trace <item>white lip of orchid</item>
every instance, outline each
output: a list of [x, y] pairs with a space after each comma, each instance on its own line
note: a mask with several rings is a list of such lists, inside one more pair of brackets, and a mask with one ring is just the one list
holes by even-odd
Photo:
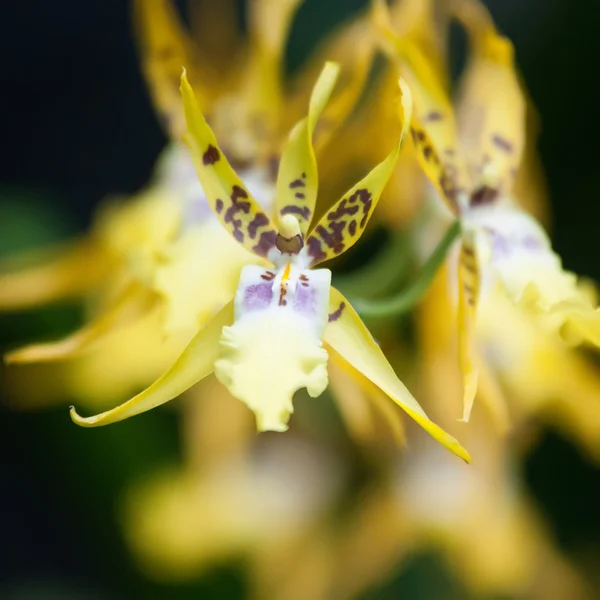
[[234, 306], [235, 318], [233, 325], [223, 329], [220, 345], [222, 354], [215, 364], [215, 373], [218, 379], [229, 388], [230, 392], [255, 412], [259, 430], [285, 431], [292, 409], [292, 396], [297, 389], [305, 388], [312, 397], [320, 395], [327, 387], [327, 353], [322, 346], [322, 337], [327, 323], [331, 274], [328, 269], [309, 271], [298, 266], [298, 257], [293, 256], [271, 270], [249, 264], [242, 269]]

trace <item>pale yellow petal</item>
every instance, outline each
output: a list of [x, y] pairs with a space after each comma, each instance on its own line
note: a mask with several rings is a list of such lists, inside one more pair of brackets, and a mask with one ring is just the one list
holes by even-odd
[[390, 16], [385, 1], [375, 2], [374, 19], [384, 39], [389, 42], [388, 52], [399, 68], [411, 89], [414, 100], [414, 110], [411, 129], [413, 143], [420, 163], [427, 176], [454, 213], [458, 213], [460, 201], [459, 196], [467, 191], [469, 184], [462, 159], [459, 154], [453, 107], [445, 83], [439, 76], [439, 70], [428, 55], [410, 38], [398, 36], [392, 25]]
[[507, 38], [498, 34], [490, 15], [483, 4], [473, 0], [455, 1], [453, 5], [457, 16], [469, 35], [470, 43], [470, 55], [468, 64], [462, 79], [457, 104], [457, 118], [461, 153], [468, 166], [470, 179], [476, 195], [482, 189], [506, 194], [511, 189], [522, 157], [525, 138], [525, 100], [516, 74], [513, 46]]
[[7, 363], [20, 363], [49, 362], [68, 359], [72, 358], [91, 349], [93, 345], [152, 310], [157, 301], [156, 296], [136, 283], [132, 283], [123, 290], [107, 308], [80, 329], [60, 341], [26, 346], [8, 353], [4, 358]]
[[465, 235], [460, 251], [459, 266], [458, 341], [459, 362], [463, 379], [463, 414], [461, 420], [465, 422], [469, 421], [470, 416], [477, 390], [478, 374], [477, 361], [474, 348], [475, 324], [477, 305], [479, 294], [480, 279], [478, 259], [474, 243]]
[[133, 398], [118, 407], [95, 416], [84, 418], [77, 413], [75, 408], [71, 408], [71, 418], [76, 424], [86, 427], [94, 427], [117, 422], [152, 409], [173, 399], [202, 379], [213, 372], [215, 362], [218, 356], [218, 342], [223, 328], [233, 321], [233, 302], [230, 302], [220, 310], [218, 314], [196, 335], [170, 369], [148, 388]]
[[84, 239], [67, 244], [64, 248], [54, 249], [34, 257], [32, 262], [24, 256], [6, 261], [2, 264], [3, 269], [0, 275], [0, 311], [24, 310], [65, 299], [74, 298], [86, 294], [107, 275], [113, 265], [111, 257], [105, 254], [93, 239]]
[[156, 270], [155, 289], [162, 295], [166, 302], [164, 327], [167, 332], [194, 330], [203, 325], [222, 306], [235, 294], [241, 268], [246, 264], [257, 262], [257, 257], [247, 251], [233, 240], [217, 221], [212, 219], [206, 223], [188, 230], [175, 242], [166, 249]]
[[312, 140], [317, 122], [332, 92], [339, 73], [339, 64], [328, 62], [324, 67], [313, 89], [309, 105], [308, 116], [301, 120], [292, 130], [283, 151], [279, 167], [277, 182], [277, 207], [280, 219], [287, 214], [292, 214], [297, 218], [302, 234], [305, 235], [312, 219], [317, 198], [318, 184], [317, 164]]
[[412, 112], [412, 98], [410, 90], [404, 81], [400, 79], [402, 118], [402, 127], [397, 145], [383, 161], [374, 168], [360, 181], [354, 186], [322, 217], [308, 236], [306, 244], [307, 252], [313, 267], [323, 261], [337, 256], [352, 246], [358, 241], [374, 211], [381, 195], [395, 168], [410, 125]]
[[202, 94], [200, 100], [204, 110], [208, 110], [211, 97], [210, 91], [205, 88], [196, 67], [201, 64], [195, 46], [183, 24], [173, 0], [134, 0], [134, 23], [140, 51], [142, 67], [157, 111], [168, 133], [174, 139], [178, 139], [186, 129], [178, 91], [181, 68], [187, 68], [198, 95]]
[[219, 148], [215, 135], [207, 124], [184, 72], [181, 78], [181, 85], [187, 128], [184, 140], [190, 149], [196, 170], [210, 206], [226, 230], [246, 249], [260, 256], [266, 257], [270, 250], [274, 248], [277, 234], [268, 216], [250, 194]]
[[324, 340], [330, 345], [347, 361], [382, 390], [433, 437], [452, 452], [464, 460], [470, 463], [470, 456], [456, 440], [431, 421], [413, 396], [397, 377], [383, 353], [358, 315], [346, 299], [332, 287], [330, 299], [330, 320], [325, 332]]

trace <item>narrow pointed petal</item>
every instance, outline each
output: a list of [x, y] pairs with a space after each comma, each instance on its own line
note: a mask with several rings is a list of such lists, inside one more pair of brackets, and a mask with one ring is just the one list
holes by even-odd
[[[306, 107], [309, 102], [310, 92], [314, 83], [326, 62], [331, 61], [338, 63], [342, 66], [332, 98], [325, 109], [316, 130], [314, 143], [317, 154], [331, 141], [337, 137], [338, 131], [354, 108], [365, 89], [365, 84], [371, 68], [373, 57], [378, 49], [378, 41], [366, 14], [361, 14], [357, 18], [339, 25], [318, 45], [296, 75], [291, 78], [286, 97], [286, 112], [282, 116], [284, 123], [283, 129], [287, 131], [306, 113]], [[329, 160], [329, 152], [324, 151], [320, 158]]]
[[459, 212], [459, 196], [465, 192], [468, 186], [464, 165], [459, 154], [453, 107], [448, 93], [438, 75], [439, 70], [429, 57], [410, 38], [398, 36], [392, 26], [388, 8], [383, 0], [375, 3], [374, 17], [375, 22], [382, 34], [389, 43], [388, 51], [397, 63], [402, 77], [406, 79], [414, 98], [414, 109], [411, 126], [411, 135], [418, 159], [427, 176], [455, 215]]
[[178, 87], [181, 70], [184, 66], [188, 71], [204, 111], [209, 109], [209, 100], [213, 95], [203, 84], [207, 84], [196, 70], [197, 65], [201, 63], [194, 45], [180, 18], [173, 0], [135, 0], [133, 18], [141, 56], [142, 67], [157, 111], [160, 116], [168, 134], [174, 139], [178, 139], [185, 131], [185, 124]]
[[113, 409], [91, 417], [81, 417], [73, 406], [70, 412], [72, 420], [77, 424], [86, 427], [95, 427], [117, 422], [157, 407], [173, 399], [213, 372], [215, 362], [218, 356], [218, 343], [223, 327], [231, 323], [233, 319], [233, 302], [229, 302], [192, 340], [171, 368], [153, 384], [148, 388], [133, 398], [121, 405]]
[[312, 140], [317, 121], [325, 106], [332, 92], [339, 73], [339, 65], [330, 62], [325, 65], [315, 85], [310, 99], [308, 116], [303, 119], [293, 128], [283, 151], [278, 173], [277, 186], [277, 205], [280, 220], [284, 215], [291, 214], [297, 218], [302, 235], [306, 234], [313, 215], [317, 197], [318, 181], [317, 164]]
[[9, 270], [0, 273], [0, 311], [11, 311], [28, 309], [65, 299], [74, 298], [85, 294], [106, 275], [111, 266], [111, 262], [91, 240], [82, 240], [57, 251], [55, 255], [41, 256], [38, 264], [19, 265], [17, 261], [9, 266]]
[[[253, 134], [258, 135], [266, 144], [278, 134], [279, 116], [282, 111], [282, 101], [284, 69], [283, 61], [285, 48], [292, 21], [296, 12], [302, 3], [302, 0], [254, 0], [248, 4], [250, 42], [248, 51], [249, 55], [245, 86], [243, 92]], [[259, 123], [259, 127], [253, 127], [252, 122]]]
[[199, 107], [185, 72], [181, 75], [181, 89], [188, 132], [183, 137], [191, 152], [195, 168], [211, 208], [225, 229], [246, 249], [265, 258], [270, 250], [274, 248], [277, 234], [269, 218], [250, 194], [221, 151], [214, 134], [208, 125]]
[[407, 84], [400, 79], [402, 114], [402, 127], [398, 143], [388, 156], [340, 199], [320, 220], [309, 235], [306, 244], [307, 253], [311, 260], [311, 266], [315, 266], [323, 261], [337, 256], [355, 244], [362, 234], [377, 205], [379, 199], [395, 168], [410, 125], [412, 112], [412, 96]]
[[478, 373], [474, 346], [475, 326], [475, 320], [480, 284], [479, 267], [475, 245], [465, 235], [461, 248], [458, 268], [459, 272], [458, 332], [458, 342], [459, 362], [463, 379], [463, 414], [461, 420], [468, 423], [477, 391]]
[[435, 439], [452, 452], [467, 462], [470, 462], [470, 456], [456, 440], [431, 421], [418, 403], [398, 378], [381, 350], [356, 312], [340, 292], [332, 288], [330, 295], [330, 311], [329, 322], [325, 331], [324, 340], [349, 363], [382, 390]]
[[69, 336], [57, 342], [30, 345], [8, 353], [5, 357], [5, 363], [13, 364], [49, 362], [73, 358], [92, 348], [94, 344], [111, 335], [118, 329], [131, 323], [135, 320], [146, 314], [156, 306], [157, 297], [143, 288], [138, 283], [132, 283], [118, 295], [110, 306], [90, 322]]
[[468, 33], [470, 44], [470, 55], [467, 67], [461, 82], [457, 104], [457, 119], [461, 154], [467, 165], [474, 192], [473, 202], [485, 201], [493, 193], [507, 193], [511, 190], [522, 157], [525, 139], [525, 100], [516, 72], [514, 61], [514, 48], [509, 40], [497, 33], [492, 18], [483, 4], [475, 0], [454, 1], [455, 14]]

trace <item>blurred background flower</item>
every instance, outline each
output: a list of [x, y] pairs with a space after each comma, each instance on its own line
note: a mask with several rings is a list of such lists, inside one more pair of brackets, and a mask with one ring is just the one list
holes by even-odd
[[[370, 598], [594, 598], [600, 586], [600, 518], [597, 513], [600, 477], [597, 467], [600, 394], [594, 353], [568, 353], [501, 307], [483, 322], [482, 339], [497, 340], [502, 322], [514, 322], [524, 360], [515, 359], [515, 346], [487, 346], [518, 430], [501, 439], [497, 423], [476, 407], [469, 431], [455, 422], [460, 401], [447, 383], [458, 377], [441, 341], [425, 329], [437, 323], [440, 331], [453, 320], [427, 301], [415, 322], [372, 323], [373, 331], [384, 340], [389, 332], [406, 341], [385, 343], [400, 376], [414, 382], [431, 413], [477, 455], [469, 467], [431, 447], [412, 427], [390, 431], [389, 421], [365, 402], [361, 387], [348, 394], [342, 416], [355, 435], [350, 440], [330, 396], [298, 399], [294, 425], [288, 434], [253, 437], [251, 417], [209, 378], [198, 395], [174, 402], [184, 410], [157, 410], [108, 428], [86, 431], [71, 424], [65, 406], [84, 399], [101, 409], [144, 386], [168, 364], [181, 342], [166, 348], [151, 311], [122, 339], [106, 340], [95, 361], [79, 357], [80, 365], [37, 365], [16, 376], [3, 372], [1, 507], [3, 539], [0, 567], [0, 597], [13, 598]], [[97, 206], [106, 196], [134, 194], [144, 187], [166, 142], [153, 111], [134, 44], [129, 2], [49, 3], [33, 0], [1, 7], [4, 136], [0, 174], [0, 248], [6, 269], [34, 263], [44, 247], [68, 244], [88, 228]], [[600, 282], [595, 233], [600, 211], [594, 200], [596, 177], [594, 66], [599, 47], [600, 8], [591, 0], [487, 1], [499, 29], [514, 42], [518, 63], [541, 123], [540, 151], [550, 193], [552, 242], [567, 268]], [[408, 159], [390, 188], [403, 192], [401, 204], [383, 200], [380, 220], [395, 223], [398, 234], [378, 228], [337, 267], [338, 278], [350, 276], [387, 248], [409, 248], [404, 230], [416, 215], [421, 187]], [[75, 298], [40, 309], [0, 315], [0, 341], [5, 351], [42, 339], [57, 339], [79, 327], [90, 307], [81, 307], [77, 285], [66, 295]], [[294, 74], [328, 33], [366, 8], [361, 0], [304, 0], [292, 24], [285, 57], [285, 72]], [[211, 3], [199, 0], [179, 7], [192, 25], [209, 4], [217, 19], [234, 19], [241, 29], [247, 28], [242, 2]], [[352, 161], [364, 170], [383, 157], [385, 142], [380, 152], [338, 153], [324, 171], [326, 176]], [[99, 276], [95, 256], [79, 253], [82, 263], [63, 265], [64, 280], [75, 267], [82, 288], [91, 289]], [[382, 104], [345, 130], [348, 142], [369, 134], [366, 123], [385, 122]], [[464, 64], [465, 38], [456, 27], [450, 30], [452, 75]], [[399, 282], [374, 277], [382, 289], [374, 290], [365, 278], [352, 293], [384, 293]], [[418, 44], [436, 44], [410, 18], [410, 10], [399, 23], [410, 23]], [[541, 188], [532, 184], [527, 199], [537, 217], [548, 223], [542, 204], [531, 198]], [[333, 196], [356, 176], [347, 173], [324, 190]], [[356, 21], [336, 50], [358, 38], [362, 25]], [[392, 435], [409, 440], [408, 450], [397, 452]], [[423, 361], [414, 361], [414, 339], [424, 346]], [[119, 366], [111, 358], [117, 353], [131, 358]], [[137, 353], [160, 345], [162, 352]], [[23, 405], [44, 410], [20, 412]]]

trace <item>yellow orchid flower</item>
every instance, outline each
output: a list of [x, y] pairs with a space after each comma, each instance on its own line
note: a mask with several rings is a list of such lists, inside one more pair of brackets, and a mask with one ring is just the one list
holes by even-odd
[[239, 244], [270, 263], [268, 267], [249, 265], [242, 268], [235, 298], [228, 303], [196, 335], [170, 370], [147, 389], [117, 408], [92, 417], [82, 418], [73, 408], [70, 415], [77, 424], [90, 427], [112, 423], [146, 411], [172, 399], [214, 371], [217, 378], [255, 413], [259, 430], [285, 431], [292, 409], [292, 394], [304, 386], [314, 398], [327, 388], [327, 353], [324, 343], [388, 395], [416, 421], [451, 451], [468, 461], [468, 455], [458, 442], [431, 422], [410, 393], [398, 379], [378, 346], [348, 301], [330, 285], [331, 273], [326, 269], [312, 270], [319, 264], [342, 253], [359, 239], [393, 170], [407, 131], [412, 109], [410, 91], [402, 81], [403, 126], [398, 144], [384, 160], [350, 190], [309, 230], [316, 201], [318, 182], [315, 156], [312, 146], [312, 132], [334, 86], [339, 67], [329, 62], [323, 70], [311, 97], [309, 115], [292, 128], [280, 164], [277, 186], [278, 229], [263, 211], [227, 161], [201, 111], [184, 71], [181, 86], [188, 130], [184, 138], [191, 151], [197, 173], [212, 209], [223, 226]]
[[548, 325], [557, 328], [564, 325], [595, 344], [599, 344], [600, 314], [578, 287], [576, 276], [562, 269], [560, 258], [552, 251], [548, 237], [541, 226], [518, 206], [512, 189], [523, 154], [525, 134], [525, 102], [514, 64], [514, 50], [509, 40], [498, 33], [487, 10], [475, 0], [455, 0], [450, 6], [470, 37], [471, 55], [463, 80], [459, 99], [455, 110], [428, 57], [412, 41], [399, 38], [391, 28], [384, 1], [376, 4], [376, 18], [400, 64], [401, 71], [414, 92], [415, 104], [411, 133], [423, 169], [452, 214], [461, 221], [462, 237], [458, 269], [459, 289], [459, 358], [463, 374], [464, 400], [463, 420], [468, 420], [477, 388], [478, 374], [473, 355], [473, 342], [477, 305], [481, 296], [496, 285], [500, 285], [513, 302], [547, 318]]
[[[187, 32], [171, 0], [137, 0], [134, 4], [134, 20], [142, 65], [156, 109], [172, 141], [159, 159], [151, 186], [132, 198], [115, 200], [102, 208], [91, 232], [83, 241], [29, 269], [12, 271], [0, 277], [0, 309], [17, 309], [74, 296], [85, 298], [90, 306], [88, 321], [82, 329], [60, 341], [23, 347], [7, 355], [8, 362], [23, 364], [71, 359], [69, 366], [84, 373], [94, 372], [93, 362], [103, 363], [101, 347], [113, 347], [103, 340], [119, 329], [123, 335], [139, 320], [149, 322], [148, 313], [160, 309], [163, 317], [151, 320], [168, 336], [182, 336], [195, 331], [223, 305], [235, 290], [239, 269], [247, 263], [265, 263], [230, 238], [211, 213], [187, 151], [179, 140], [185, 125], [178, 87], [181, 66], [185, 64], [195, 84], [195, 91], [220, 136], [228, 140], [227, 155], [237, 166], [243, 182], [269, 214], [275, 189], [272, 170], [278, 156], [284, 123], [288, 123], [299, 96], [306, 97], [301, 75], [291, 93], [284, 88], [282, 61], [286, 37], [299, 0], [258, 0], [248, 5], [249, 37], [244, 42], [236, 32], [232, 3], [222, 2], [218, 8], [207, 2], [192, 2], [192, 32]], [[357, 44], [346, 62], [348, 77], [327, 113], [328, 127], [316, 132], [321, 146], [350, 110], [362, 88], [374, 44]], [[319, 55], [330, 50], [346, 32], [339, 32], [327, 40]], [[209, 251], [220, 255], [220, 263], [202, 260]], [[158, 333], [148, 331], [148, 339], [154, 339]]]

